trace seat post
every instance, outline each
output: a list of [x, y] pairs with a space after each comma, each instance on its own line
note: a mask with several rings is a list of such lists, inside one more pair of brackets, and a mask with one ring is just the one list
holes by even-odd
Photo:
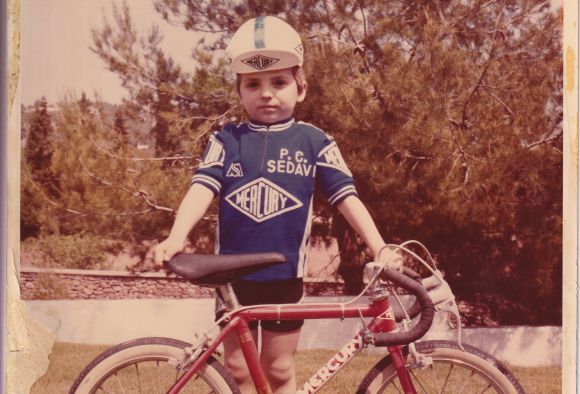
[[238, 308], [241, 306], [233, 290], [231, 283], [227, 283], [227, 284], [219, 286], [218, 288], [224, 302], [229, 310], [233, 310]]

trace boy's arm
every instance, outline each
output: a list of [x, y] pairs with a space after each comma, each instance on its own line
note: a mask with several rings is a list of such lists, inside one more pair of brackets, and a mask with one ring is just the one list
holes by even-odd
[[189, 233], [194, 226], [203, 216], [207, 210], [215, 194], [208, 188], [195, 182], [190, 188], [183, 199], [178, 209], [174, 223], [167, 239], [156, 246], [153, 252], [155, 264], [159, 265], [170, 259], [176, 254], [183, 250]]
[[337, 204], [337, 210], [343, 215], [350, 225], [364, 241], [371, 250], [376, 262], [386, 261], [390, 261], [396, 264], [399, 263], [402, 258], [400, 254], [385, 248], [385, 243], [380, 234], [370, 214], [360, 199], [354, 195], [350, 195]]

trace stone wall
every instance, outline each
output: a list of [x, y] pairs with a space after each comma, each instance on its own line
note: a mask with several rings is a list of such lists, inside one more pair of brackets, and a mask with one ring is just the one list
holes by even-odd
[[[29, 300], [40, 299], [45, 300], [68, 299], [132, 299], [155, 298], [168, 299], [191, 298], [206, 298], [213, 297], [213, 292], [211, 288], [197, 286], [180, 277], [170, 276], [164, 273], [153, 273], [135, 274], [123, 271], [101, 271], [54, 269], [42, 269], [26, 267], [21, 267], [20, 279], [21, 295], [22, 299]], [[342, 294], [344, 289], [343, 283], [320, 281], [305, 279], [305, 294], [318, 296]]]

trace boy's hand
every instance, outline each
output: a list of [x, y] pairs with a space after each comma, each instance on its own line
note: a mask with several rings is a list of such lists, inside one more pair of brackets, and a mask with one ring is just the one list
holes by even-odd
[[386, 246], [381, 248], [375, 257], [375, 262], [376, 262], [382, 265], [385, 265], [390, 268], [398, 270], [401, 269], [404, 263], [404, 259], [402, 255], [399, 250], [394, 247]]
[[154, 262], [155, 266], [162, 266], [164, 261], [169, 261], [172, 257], [178, 253], [182, 252], [185, 248], [184, 242], [177, 242], [169, 238], [156, 246], [153, 251]]

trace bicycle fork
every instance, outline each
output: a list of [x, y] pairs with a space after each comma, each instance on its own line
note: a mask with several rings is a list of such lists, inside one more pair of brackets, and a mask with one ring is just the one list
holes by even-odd
[[405, 361], [403, 353], [401, 347], [396, 346], [394, 347], [386, 347], [391, 355], [400, 382], [405, 394], [417, 394], [413, 384], [408, 370], [405, 365]]

